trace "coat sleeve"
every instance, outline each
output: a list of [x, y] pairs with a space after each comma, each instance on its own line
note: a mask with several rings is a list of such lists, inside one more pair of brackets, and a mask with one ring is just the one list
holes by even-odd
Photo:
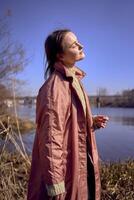
[[[41, 170], [43, 175], [43, 179], [49, 196], [55, 196], [59, 194], [61, 194], [65, 192], [65, 188], [63, 170], [63, 144], [65, 127], [65, 123], [67, 119], [68, 113], [69, 112], [68, 97], [65, 100], [65, 96], [61, 93], [61, 94], [56, 93], [58, 94], [52, 94], [51, 96], [47, 95], [45, 95], [45, 97], [38, 102], [39, 106], [36, 111], [37, 111], [38, 120], [37, 121], [38, 132], [39, 144], [39, 151]], [[42, 102], [43, 100], [44, 104]]]

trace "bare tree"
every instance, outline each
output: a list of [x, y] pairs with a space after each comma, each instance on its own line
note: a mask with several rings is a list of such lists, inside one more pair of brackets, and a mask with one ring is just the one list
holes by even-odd
[[16, 42], [12, 41], [11, 35], [7, 25], [4, 20], [0, 20], [0, 56], [0, 81], [3, 81], [3, 79], [6, 79], [12, 76], [13, 75], [18, 73], [23, 70], [26, 65], [28, 60], [26, 60], [25, 55], [25, 51], [22, 45], [23, 44], [17, 44]]
[[22, 45], [23, 44], [17, 44], [19, 43], [13, 41], [11, 37], [11, 32], [9, 29], [8, 23], [7, 22], [5, 18], [4, 19], [0, 19], [0, 98], [0, 105], [3, 105], [3, 101], [8, 97], [11, 97], [12, 92], [11, 91], [11, 81], [16, 79], [16, 82], [20, 82], [19, 83], [21, 82], [15, 78], [17, 77], [15, 76], [19, 73], [24, 70], [24, 69], [28, 63], [28, 59], [26, 59], [25, 51]]

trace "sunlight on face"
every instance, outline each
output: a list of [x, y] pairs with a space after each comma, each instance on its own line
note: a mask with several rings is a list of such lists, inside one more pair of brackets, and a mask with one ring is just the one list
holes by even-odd
[[61, 58], [64, 63], [68, 65], [74, 65], [76, 61], [82, 60], [85, 56], [84, 52], [83, 51], [83, 47], [79, 42], [75, 34], [71, 32], [68, 32], [65, 36], [62, 43], [63, 48], [64, 52], [65, 53], [63, 53]]

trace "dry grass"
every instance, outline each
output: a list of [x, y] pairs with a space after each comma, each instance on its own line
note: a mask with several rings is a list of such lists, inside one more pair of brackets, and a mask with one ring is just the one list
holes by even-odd
[[128, 160], [116, 163], [102, 164], [101, 169], [101, 173], [102, 191], [102, 199], [105, 200], [134, 200], [134, 161], [130, 159], [131, 160]]
[[[7, 127], [0, 119], [0, 124], [2, 128], [0, 134], [2, 137], [4, 133], [4, 138], [3, 136], [5, 142], [1, 150], [0, 155], [0, 200], [10, 200], [8, 199], [15, 200], [22, 200], [26, 199], [26, 194], [28, 178], [29, 171], [31, 162], [30, 163], [30, 158], [27, 154], [25, 149], [19, 129], [18, 130], [19, 133], [14, 132], [12, 128], [12, 124], [10, 124], [10, 120], [8, 117], [7, 122]], [[16, 153], [11, 153], [6, 151], [6, 146], [9, 140], [16, 148]], [[19, 141], [20, 139], [19, 145], [16, 141], [16, 133], [19, 137]]]
[[[15, 200], [25, 200], [26, 198], [27, 190], [27, 186], [30, 168], [29, 162], [26, 161], [19, 153], [13, 154], [4, 151], [0, 158], [0, 199], [3, 200], [10, 200], [8, 199]], [[102, 164], [101, 171], [102, 193], [102, 200], [133, 200], [134, 198], [134, 161], [130, 160], [128, 160], [128, 161], [120, 163]]]
[[[31, 123], [27, 125], [25, 121], [18, 118], [16, 106], [15, 86], [13, 82], [13, 97], [14, 103], [13, 101], [14, 109], [14, 116], [4, 115], [0, 116], [0, 138], [4, 139], [4, 144], [1, 150], [0, 151], [0, 200], [24, 200], [26, 199], [26, 195], [28, 179], [29, 172], [31, 163], [30, 161], [30, 157], [27, 155], [25, 147], [22, 139], [22, 135], [21, 135], [24, 130], [29, 131], [29, 129], [33, 128], [34, 130], [35, 126], [32, 122], [32, 126], [31, 128]], [[8, 145], [8, 141], [12, 143], [15, 147], [16, 149], [16, 153], [11, 153], [6, 151], [6, 146]], [[17, 142], [18, 140], [19, 138], [19, 142]]]
[[[13, 116], [10, 114], [11, 115], [7, 114], [5, 115], [1, 115], [0, 118], [0, 137], [5, 137], [5, 136], [7, 133], [7, 131], [5, 131], [5, 127], [6, 129], [12, 127], [12, 130], [16, 133], [18, 133], [18, 128], [16, 122], [16, 116]], [[25, 119], [17, 118], [17, 120], [19, 124], [19, 129], [21, 133], [22, 134], [30, 132], [30, 131], [35, 129], [36, 127], [35, 123], [32, 121], [26, 119], [25, 121]], [[3, 132], [4, 130], [5, 134], [1, 132]]]
[[22, 200], [26, 199], [27, 187], [29, 171], [30, 167], [29, 163], [25, 160], [18, 154], [12, 154], [6, 152], [6, 151], [1, 155], [0, 160], [0, 199], [3, 200], [7, 200], [11, 199], [12, 200]]

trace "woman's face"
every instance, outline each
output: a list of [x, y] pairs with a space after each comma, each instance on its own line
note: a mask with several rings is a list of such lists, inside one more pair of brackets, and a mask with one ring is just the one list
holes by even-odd
[[75, 34], [71, 32], [68, 32], [64, 37], [62, 44], [63, 48], [63, 51], [65, 51], [61, 54], [60, 59], [64, 64], [69, 65], [74, 65], [76, 61], [82, 60], [85, 56], [84, 52], [83, 51], [83, 47], [79, 42]]

